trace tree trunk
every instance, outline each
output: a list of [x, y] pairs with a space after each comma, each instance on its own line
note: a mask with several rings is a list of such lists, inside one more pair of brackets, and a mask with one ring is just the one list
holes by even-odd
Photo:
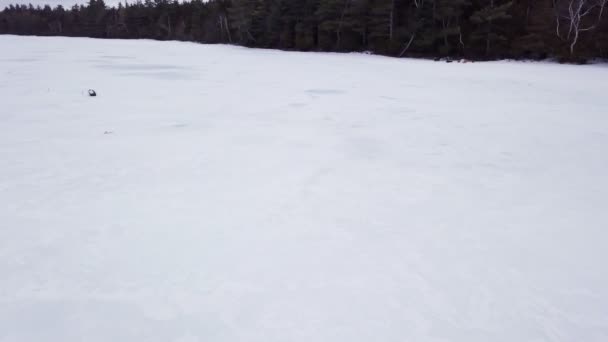
[[413, 33], [410, 39], [407, 43], [404, 48], [399, 55], [399, 57], [402, 57], [407, 51], [411, 45], [414, 39], [415, 39], [416, 33]]
[[389, 29], [389, 39], [391, 43], [393, 40], [394, 22], [395, 1], [396, 0], [391, 0], [390, 18]]
[[339, 51], [341, 43], [341, 32], [344, 19], [350, 0], [345, 0], [344, 6], [342, 11], [341, 14], [340, 19], [337, 30], [336, 31], [336, 50]]
[[[492, 20], [491, 17], [488, 21], [488, 30], [486, 38], [486, 57], [490, 55], [491, 45], [491, 41], [490, 37], [492, 32]], [[490, 0], [490, 6], [493, 10], [494, 6], [494, 0]]]

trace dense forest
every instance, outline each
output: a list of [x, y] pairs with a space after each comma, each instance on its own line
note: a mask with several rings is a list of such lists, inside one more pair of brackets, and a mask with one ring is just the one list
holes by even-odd
[[571, 61], [608, 57], [608, 0], [301, 0], [217, 0], [184, 2], [159, 0], [120, 4], [116, 7], [107, 7], [103, 0], [91, 0], [85, 5], [75, 5], [70, 8], [26, 5], [10, 5], [0, 12], [0, 34], [71, 36], [105, 38], [140, 38], [193, 41], [207, 43], [228, 43], [254, 47], [309, 51], [370, 51], [374, 53], [397, 56], [436, 57], [456, 56], [473, 59], [520, 58], [539, 58], [554, 57]]

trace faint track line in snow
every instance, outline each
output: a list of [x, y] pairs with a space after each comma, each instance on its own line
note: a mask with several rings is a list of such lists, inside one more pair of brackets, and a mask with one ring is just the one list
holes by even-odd
[[299, 190], [288, 198], [282, 201], [282, 203], [276, 208], [271, 210], [262, 220], [263, 224], [269, 224], [281, 222], [293, 215], [293, 212], [298, 209], [305, 200], [309, 200], [312, 195], [311, 189], [319, 185], [323, 178], [332, 172], [332, 167], [323, 167], [311, 174], [300, 182]]

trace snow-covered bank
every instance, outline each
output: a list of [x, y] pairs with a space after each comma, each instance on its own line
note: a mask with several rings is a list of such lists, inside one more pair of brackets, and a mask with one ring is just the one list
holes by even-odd
[[[358, 55], [290, 53], [187, 43], [0, 36], [0, 341], [459, 341], [567, 341], [603, 342], [608, 340], [608, 131], [607, 67], [505, 62], [453, 64]], [[99, 93], [94, 99], [85, 94], [90, 87]]]

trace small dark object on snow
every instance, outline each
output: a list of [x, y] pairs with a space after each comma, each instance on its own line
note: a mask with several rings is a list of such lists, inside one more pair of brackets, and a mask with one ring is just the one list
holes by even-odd
[[89, 96], [94, 97], [96, 96], [96, 92], [94, 90], [90, 89], [88, 91]]

